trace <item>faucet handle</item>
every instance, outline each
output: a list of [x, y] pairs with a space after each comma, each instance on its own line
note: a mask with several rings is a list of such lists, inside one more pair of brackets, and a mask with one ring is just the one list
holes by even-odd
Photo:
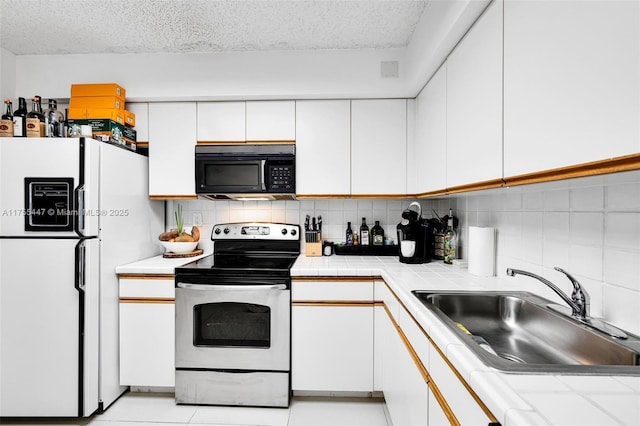
[[554, 267], [555, 270], [560, 272], [564, 274], [571, 282], [573, 286], [572, 299], [581, 309], [583, 317], [589, 317], [590, 300], [590, 296], [586, 290], [573, 276], [563, 269], [559, 267]]

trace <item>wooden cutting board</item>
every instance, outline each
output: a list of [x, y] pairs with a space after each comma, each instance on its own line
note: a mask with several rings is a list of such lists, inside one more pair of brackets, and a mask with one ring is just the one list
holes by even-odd
[[201, 249], [197, 249], [193, 251], [188, 253], [179, 253], [167, 252], [163, 253], [163, 258], [185, 258], [197, 256], [202, 254], [203, 250]]

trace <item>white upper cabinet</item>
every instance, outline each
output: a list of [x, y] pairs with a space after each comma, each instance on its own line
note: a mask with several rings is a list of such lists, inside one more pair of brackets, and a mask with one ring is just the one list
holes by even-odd
[[246, 124], [245, 115], [245, 102], [199, 102], [197, 105], [197, 140], [201, 142], [239, 142], [244, 143], [245, 139]]
[[131, 112], [135, 114], [136, 122], [134, 128], [136, 131], [136, 136], [137, 142], [149, 142], [149, 135], [148, 137], [149, 128], [148, 103], [126, 103], [126, 109]]
[[303, 195], [321, 194], [338, 195], [348, 195], [350, 191], [350, 100], [308, 100], [310, 101], [296, 101], [296, 193]]
[[[502, 13], [503, 5], [502, 0], [495, 0], [484, 12], [450, 55], [447, 61], [447, 111], [446, 122], [447, 142], [446, 165], [447, 187], [452, 187], [502, 178]], [[544, 24], [538, 28], [538, 32], [543, 32]]]
[[246, 140], [251, 142], [258, 141], [295, 141], [296, 137], [295, 116], [295, 101], [248, 101], [246, 104]]
[[406, 194], [406, 115], [406, 99], [391, 99], [387, 100], [351, 100], [352, 109], [351, 114], [351, 194], [356, 195]]
[[166, 103], [149, 103], [149, 195], [156, 198], [195, 197], [195, 161], [196, 129], [196, 104], [192, 102], [170, 102]]
[[506, 177], [625, 155], [640, 152], [640, 1], [507, 1], [504, 8], [504, 171]]
[[417, 164], [417, 194], [446, 189], [446, 156], [447, 148], [446, 107], [447, 103], [446, 94], [446, 63], [444, 63], [417, 97], [417, 116], [416, 155], [414, 160]]

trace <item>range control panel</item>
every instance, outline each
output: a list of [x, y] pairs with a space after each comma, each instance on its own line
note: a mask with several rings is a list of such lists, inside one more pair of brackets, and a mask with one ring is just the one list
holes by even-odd
[[253, 239], [276, 240], [298, 241], [300, 238], [300, 225], [272, 223], [228, 223], [226, 224], [217, 224], [212, 228], [211, 240], [232, 240]]

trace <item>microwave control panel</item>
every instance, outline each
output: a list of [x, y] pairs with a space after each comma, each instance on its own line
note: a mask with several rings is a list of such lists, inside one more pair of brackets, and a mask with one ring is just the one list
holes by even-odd
[[285, 192], [294, 192], [295, 188], [294, 182], [295, 174], [294, 166], [290, 163], [282, 164], [273, 163], [268, 165], [268, 185], [270, 190], [277, 190]]

